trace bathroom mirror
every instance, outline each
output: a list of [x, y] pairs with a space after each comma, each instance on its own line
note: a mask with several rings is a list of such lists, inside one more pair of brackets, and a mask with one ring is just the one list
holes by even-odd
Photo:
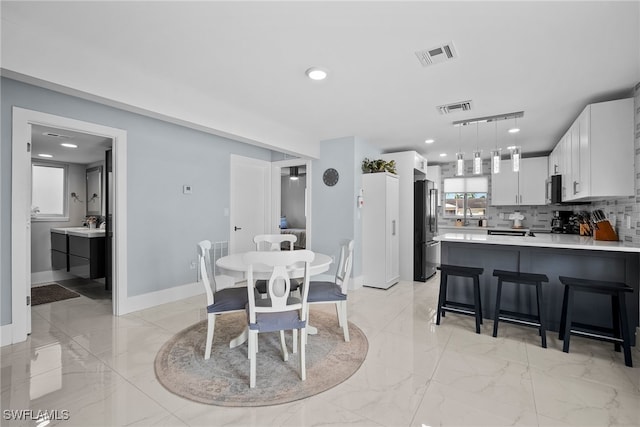
[[102, 166], [93, 167], [86, 170], [86, 216], [103, 216], [102, 208], [103, 206], [102, 189]]

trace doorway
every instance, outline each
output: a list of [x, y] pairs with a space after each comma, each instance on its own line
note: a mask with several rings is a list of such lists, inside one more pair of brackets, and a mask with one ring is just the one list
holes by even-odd
[[[31, 289], [49, 284], [57, 284], [91, 299], [112, 300], [112, 292], [107, 280], [111, 275], [106, 269], [110, 253], [107, 249], [107, 219], [108, 199], [113, 194], [108, 184], [109, 168], [108, 155], [114, 142], [109, 138], [36, 124], [31, 124], [32, 187], [31, 226]], [[66, 248], [60, 247], [67, 238], [63, 231], [73, 228], [94, 227], [98, 230], [105, 229], [91, 234], [90, 246], [101, 255], [90, 260], [67, 254]], [[83, 242], [88, 239], [78, 238], [75, 242]], [[52, 248], [53, 240], [57, 245]]]
[[113, 315], [119, 315], [125, 308], [127, 291], [126, 268], [126, 153], [127, 132], [123, 130], [25, 109], [13, 107], [12, 126], [12, 235], [11, 243], [12, 259], [11, 263], [12, 317], [11, 330], [13, 343], [25, 341], [31, 329], [31, 308], [28, 297], [31, 289], [31, 153], [33, 145], [31, 139], [33, 127], [43, 126], [69, 132], [76, 132], [98, 136], [112, 141], [113, 151], [113, 181], [114, 197], [113, 204], [114, 220], [112, 224], [114, 242], [111, 255], [113, 260]]
[[311, 201], [312, 181], [311, 176], [312, 162], [301, 158], [273, 162], [273, 187], [272, 191], [274, 202], [274, 218], [279, 218], [279, 232], [297, 236], [296, 249], [308, 249], [312, 247], [311, 225]]

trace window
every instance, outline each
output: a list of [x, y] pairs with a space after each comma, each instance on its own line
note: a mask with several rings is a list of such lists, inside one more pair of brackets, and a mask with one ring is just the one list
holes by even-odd
[[63, 165], [44, 163], [32, 163], [32, 219], [43, 221], [64, 221], [68, 220], [68, 203], [66, 187], [68, 171], [67, 165]]
[[444, 217], [464, 217], [466, 212], [466, 217], [486, 217], [488, 202], [488, 181], [487, 177], [470, 177], [468, 178], [448, 178], [444, 179], [444, 190], [445, 200]]

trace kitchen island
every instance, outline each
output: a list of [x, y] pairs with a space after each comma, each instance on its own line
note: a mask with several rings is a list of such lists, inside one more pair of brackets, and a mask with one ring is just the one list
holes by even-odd
[[[574, 235], [537, 233], [533, 236], [512, 236], [490, 235], [459, 232], [442, 234], [435, 238], [441, 242], [441, 263], [484, 268], [480, 281], [483, 317], [493, 319], [497, 280], [492, 274], [494, 269], [546, 274], [550, 282], [543, 285], [544, 298], [542, 312], [545, 317], [549, 330], [559, 331], [563, 294], [563, 287], [558, 276], [566, 276], [599, 280], [623, 282], [635, 289], [633, 294], [627, 298], [628, 321], [631, 329], [639, 326], [640, 247], [623, 242], [596, 241], [589, 237]], [[603, 327], [611, 327], [611, 314], [610, 301], [605, 297], [579, 293], [574, 298], [574, 320]], [[534, 314], [536, 306], [535, 292], [529, 285], [516, 285], [503, 287], [501, 309]], [[471, 287], [453, 286], [448, 289], [451, 297], [462, 302], [473, 302]], [[632, 329], [632, 344], [635, 345], [635, 336]], [[452, 277], [451, 281], [463, 279]]]

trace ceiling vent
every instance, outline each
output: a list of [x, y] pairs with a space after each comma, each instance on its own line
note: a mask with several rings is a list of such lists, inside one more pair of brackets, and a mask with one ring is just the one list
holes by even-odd
[[43, 135], [48, 137], [62, 139], [70, 139], [70, 137], [68, 136], [55, 133], [51, 132], [44, 132]]
[[467, 101], [463, 101], [455, 103], [444, 105], [438, 106], [436, 107], [439, 112], [444, 115], [447, 114], [460, 111], [467, 111], [471, 110], [471, 100]]
[[452, 42], [444, 45], [437, 46], [429, 49], [415, 52], [416, 55], [422, 65], [426, 67], [427, 66], [444, 62], [457, 58], [457, 53]]

